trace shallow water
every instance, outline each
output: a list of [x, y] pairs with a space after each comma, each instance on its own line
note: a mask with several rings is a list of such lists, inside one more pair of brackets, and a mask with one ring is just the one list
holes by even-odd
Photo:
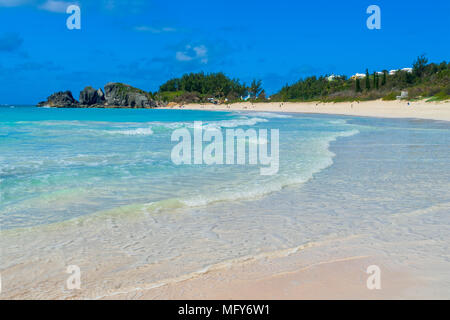
[[[214, 201], [256, 197], [278, 190], [287, 185], [307, 181], [313, 174], [332, 164], [332, 153], [328, 151], [328, 143], [337, 137], [358, 133], [354, 128], [343, 121], [335, 121], [325, 118], [282, 116], [275, 117], [268, 113], [255, 114], [168, 110], [147, 110], [43, 109], [24, 107], [14, 109], [0, 108], [0, 135], [2, 139], [0, 146], [0, 177], [2, 185], [2, 194], [0, 208], [0, 222], [3, 229], [19, 228], [59, 222], [101, 211], [137, 204], [148, 210], [177, 206], [193, 206], [206, 204]], [[260, 176], [258, 165], [175, 165], [170, 158], [171, 150], [177, 143], [171, 141], [171, 135], [175, 128], [192, 127], [194, 120], [200, 120], [208, 127], [221, 128], [223, 132], [228, 128], [282, 129], [280, 141], [280, 170], [276, 176]]]
[[[421, 295], [427, 297], [450, 297], [449, 249], [450, 239], [450, 152], [450, 125], [446, 122], [411, 120], [397, 120], [317, 115], [136, 110], [80, 110], [44, 110], [50, 114], [34, 116], [43, 110], [25, 110], [22, 116], [12, 116], [1, 125], [0, 133], [7, 138], [1, 143], [2, 187], [1, 221], [2, 229], [2, 267], [6, 292], [13, 296], [28, 288], [27, 297], [67, 297], [73, 294], [64, 289], [65, 267], [70, 264], [78, 264], [85, 275], [83, 297], [93, 298], [206, 270], [212, 267], [260, 255], [284, 254], [305, 245], [334, 244], [334, 255], [347, 253], [378, 256], [401, 265], [425, 282], [430, 289]], [[224, 127], [280, 128], [280, 175], [265, 177], [259, 175], [259, 166], [172, 166], [167, 154], [171, 150], [170, 133], [174, 126], [188, 126], [192, 120], [200, 120]], [[71, 163], [78, 154], [80, 162]], [[158, 209], [149, 203], [160, 203]]]

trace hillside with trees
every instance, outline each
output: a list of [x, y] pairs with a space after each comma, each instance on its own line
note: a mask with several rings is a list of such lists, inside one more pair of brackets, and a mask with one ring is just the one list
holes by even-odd
[[314, 76], [302, 79], [291, 85], [286, 85], [278, 92], [271, 97], [271, 101], [317, 101], [332, 102], [381, 99], [388, 100], [395, 100], [401, 93], [401, 91], [408, 91], [408, 99], [418, 99], [425, 98], [431, 100], [445, 100], [450, 99], [450, 63], [443, 62], [439, 64], [433, 63], [429, 63], [426, 57], [422, 55], [415, 60], [411, 71], [399, 70], [392, 74], [386, 70], [370, 73], [368, 69], [364, 78], [351, 78], [349, 79], [345, 76], [336, 76], [331, 78], [326, 76], [318, 77]]
[[408, 99], [426, 99], [436, 101], [450, 99], [450, 63], [443, 62], [439, 64], [429, 62], [423, 54], [415, 60], [412, 69], [402, 70], [391, 72], [384, 70], [376, 72], [366, 69], [365, 74], [350, 78], [344, 75], [340, 76], [313, 76], [300, 80], [293, 84], [287, 84], [276, 93], [268, 98], [260, 80], [255, 80], [248, 86], [237, 79], [232, 79], [221, 73], [206, 74], [202, 72], [186, 74], [179, 78], [172, 79], [161, 85], [158, 92], [152, 94], [155, 99], [166, 102], [186, 103], [205, 102], [212, 102], [217, 103], [242, 101], [244, 97], [256, 102], [273, 101], [318, 101], [329, 102], [373, 100], [377, 99], [394, 100], [404, 91], [408, 91]]

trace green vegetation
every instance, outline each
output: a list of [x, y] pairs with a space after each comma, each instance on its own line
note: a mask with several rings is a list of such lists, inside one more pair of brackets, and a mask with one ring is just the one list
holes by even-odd
[[396, 97], [400, 95], [402, 93], [395, 91], [393, 91], [382, 98], [383, 101], [389, 101], [396, 100]]
[[311, 76], [292, 85], [287, 85], [280, 90], [281, 91], [270, 98], [275, 101], [307, 101], [338, 98], [342, 96], [346, 97], [353, 97], [357, 95], [354, 91], [354, 81], [347, 80], [345, 76], [337, 77], [330, 81], [325, 77], [322, 76], [318, 78]]
[[365, 80], [366, 84], [366, 90], [370, 90], [370, 78], [368, 69], [366, 69], [366, 76]]
[[358, 93], [362, 91], [361, 89], [360, 80], [358, 77], [356, 80], [355, 89], [355, 91]]
[[227, 101], [236, 101], [250, 93], [252, 99], [257, 99], [263, 92], [260, 79], [259, 81], [254, 80], [249, 88], [237, 79], [230, 79], [222, 73], [218, 73], [206, 74], [202, 72], [200, 73], [194, 73], [186, 74], [179, 78], [172, 79], [161, 85], [159, 90], [154, 96], [164, 101], [185, 102], [205, 102], [214, 99], [220, 102]]
[[434, 96], [427, 100], [428, 101], [441, 101], [450, 100], [450, 92], [447, 88], [447, 90], [443, 90], [436, 94]]
[[129, 85], [121, 83], [115, 83], [118, 89], [118, 96], [123, 97], [127, 96], [130, 93], [139, 93], [144, 95], [150, 98], [151, 100], [153, 97], [153, 96], [151, 92], [147, 92], [138, 88], [133, 87]]
[[439, 64], [429, 63], [425, 56], [421, 55], [414, 61], [412, 70], [399, 70], [391, 74], [386, 70], [379, 72], [373, 71], [371, 75], [366, 68], [365, 76], [348, 78], [344, 76], [322, 76], [318, 77], [314, 76], [302, 79], [291, 85], [286, 85], [268, 99], [262, 85], [261, 80], [255, 80], [248, 86], [237, 79], [232, 79], [221, 73], [206, 74], [202, 72], [186, 74], [179, 78], [172, 79], [160, 86], [159, 91], [149, 94], [155, 99], [167, 102], [186, 103], [211, 102], [218, 103], [231, 103], [239, 101], [245, 96], [256, 102], [275, 101], [316, 101], [331, 102], [375, 100], [373, 99], [394, 100], [400, 95], [401, 91], [408, 91], [408, 99], [429, 99], [426, 101], [440, 101], [449, 99], [450, 93], [450, 64], [445, 62]]
[[262, 82], [261, 80], [255, 81], [257, 80], [253, 80], [250, 87], [248, 89], [248, 93], [249, 93], [251, 98], [253, 99], [257, 99], [261, 92], [263, 92], [262, 86]]
[[271, 97], [271, 101], [322, 101], [326, 102], [351, 101], [359, 101], [379, 99], [388, 100], [394, 100], [399, 96], [401, 91], [408, 91], [408, 99], [421, 99], [428, 98], [428, 101], [440, 101], [449, 99], [450, 93], [450, 63], [443, 62], [439, 64], [429, 63], [425, 56], [421, 55], [414, 62], [412, 70], [399, 70], [393, 74], [388, 74], [387, 70], [382, 71], [381, 82], [380, 75], [375, 71], [371, 76], [366, 69], [366, 75], [363, 79], [365, 88], [361, 89], [361, 80], [358, 78], [347, 79], [345, 76], [335, 77], [331, 80], [324, 76], [318, 78], [314, 76], [303, 79], [291, 85], [286, 85], [278, 92]]
[[386, 85], [387, 81], [387, 71], [385, 70], [383, 70], [383, 76], [381, 85], [383, 86]]

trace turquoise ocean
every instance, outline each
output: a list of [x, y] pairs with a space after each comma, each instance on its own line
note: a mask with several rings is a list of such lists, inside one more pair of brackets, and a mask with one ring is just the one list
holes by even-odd
[[[3, 229], [29, 227], [58, 222], [105, 210], [138, 204], [149, 210], [160, 210], [172, 207], [205, 205], [216, 201], [252, 198], [280, 190], [286, 186], [307, 181], [316, 173], [332, 164], [333, 155], [328, 149], [329, 143], [337, 138], [357, 134], [359, 130], [342, 120], [262, 113], [237, 113], [173, 110], [87, 109], [58, 109], [27, 107], [4, 108], [0, 112], [0, 135], [2, 142], [0, 146], [0, 173], [2, 188], [0, 221]], [[204, 126], [226, 129], [281, 129], [280, 148], [280, 171], [274, 176], [260, 176], [260, 165], [237, 165], [175, 165], [171, 159], [171, 150], [178, 142], [171, 142], [171, 133], [178, 128], [192, 128], [194, 120], [202, 121]], [[258, 142], [247, 140], [247, 154], [249, 144]]]

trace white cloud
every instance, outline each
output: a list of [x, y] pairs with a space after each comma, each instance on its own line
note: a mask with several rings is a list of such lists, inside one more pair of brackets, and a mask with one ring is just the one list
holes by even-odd
[[31, 3], [33, 1], [27, 0], [0, 0], [0, 6], [5, 7], [11, 7], [20, 6], [22, 5]]
[[77, 4], [76, 2], [54, 1], [56, 0], [47, 0], [46, 2], [39, 6], [39, 9], [51, 12], [61, 13], [65, 13], [67, 8], [68, 7], [73, 4]]
[[193, 60], [198, 61], [203, 64], [207, 64], [208, 62], [208, 50], [206, 46], [205, 45], [201, 45], [193, 47], [189, 45], [187, 45], [184, 51], [177, 51], [176, 54], [176, 60], [182, 62], [195, 61]]
[[[82, 0], [66, 0], [68, 1], [60, 0], [0, 0], [0, 7], [7, 7], [30, 6], [44, 11], [61, 13], [65, 12], [67, 7], [72, 4], [78, 5]], [[126, 12], [137, 13], [142, 12], [149, 3], [147, 0], [91, 0], [89, 1], [85, 0], [86, 5], [94, 6], [110, 12], [119, 12], [123, 13]]]
[[183, 52], [179, 52], [181, 51], [177, 52], [176, 53], [176, 59], [179, 61], [189, 61], [193, 60], [193, 57], [188, 56], [188, 55]]

